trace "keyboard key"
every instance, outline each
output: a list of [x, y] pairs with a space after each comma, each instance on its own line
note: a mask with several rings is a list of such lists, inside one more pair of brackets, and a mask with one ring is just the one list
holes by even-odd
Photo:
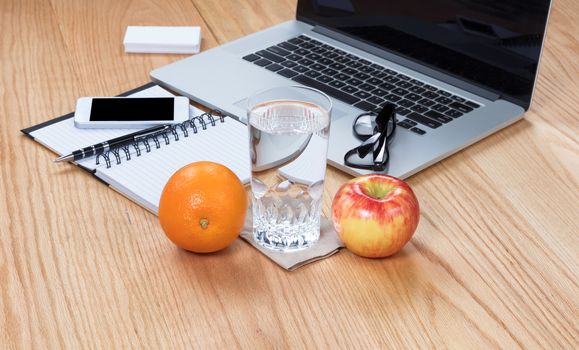
[[296, 38], [294, 38], [287, 41], [287, 42], [294, 45], [298, 45], [302, 43], [303, 41], [303, 40]]
[[414, 92], [412, 93], [420, 94], [426, 91], [427, 90], [419, 86], [411, 86], [413, 87], [409, 88], [409, 91]]
[[320, 90], [335, 98], [336, 98], [349, 104], [353, 104], [360, 101], [360, 99], [350, 95], [344, 92], [324, 84], [308, 77], [301, 75], [293, 78], [293, 80], [304, 85]]
[[419, 125], [415, 122], [409, 119], [405, 119], [402, 121], [412, 126], [416, 126]]
[[462, 103], [466, 102], [466, 99], [463, 98], [459, 96], [453, 95], [452, 94], [451, 99], [452, 99], [458, 102]]
[[346, 64], [346, 65], [352, 68], [356, 68], [355, 69], [360, 67], [363, 65], [360, 62], [356, 61], [352, 61]]
[[364, 111], [372, 111], [377, 108], [377, 106], [373, 104], [369, 103], [365, 101], [362, 101], [355, 104], [354, 103], [354, 107], [356, 107]]
[[272, 62], [266, 59], [262, 58], [260, 59], [252, 62], [255, 64], [259, 66], [264, 67], [272, 63]]
[[419, 99], [418, 103], [423, 106], [428, 107], [432, 106], [436, 104], [437, 103], [429, 99], [425, 98], [420, 100]]
[[411, 78], [401, 73], [398, 73], [397, 77], [401, 79], [402, 80], [409, 81]]
[[280, 56], [282, 56], [284, 57], [290, 54], [290, 52], [284, 49], [277, 46], [272, 46], [266, 49]]
[[340, 55], [335, 52], [327, 52], [321, 55], [323, 56], [330, 59], [334, 59], [338, 57], [340, 57]]
[[352, 54], [348, 53], [346, 53], [342, 51], [341, 53], [344, 55], [348, 58], [352, 60], [357, 60], [360, 58]]
[[307, 58], [315, 61], [320, 59], [323, 58], [323, 57], [318, 54], [314, 53], [311, 53], [305, 56]]
[[395, 85], [405, 89], [407, 89], [413, 86], [411, 83], [405, 81], [401, 81], [395, 84]]
[[470, 107], [465, 105], [458, 102], [454, 102], [450, 104], [449, 103], [449, 107], [453, 108], [463, 113], [467, 113], [472, 111], [473, 109]]
[[304, 66], [299, 65], [293, 68], [292, 69], [297, 72], [302, 73], [304, 73], [310, 70], [308, 68]]
[[337, 58], [336, 57], [335, 61], [342, 64], [345, 64], [351, 61], [352, 60], [344, 56], [341, 56]]
[[451, 97], [449, 96], [453, 95], [448, 92], [441, 90], [439, 90], [438, 93], [443, 96], [447, 97]]
[[370, 67], [374, 68], [376, 70], [382, 70], [385, 68], [383, 67], [382, 66], [375, 63], [371, 64]]
[[396, 75], [398, 74], [397, 72], [390, 69], [385, 69], [385, 73], [386, 71], [387, 73], [392, 75]]
[[371, 63], [371, 62], [361, 58], [360, 57], [359, 62], [362, 63], [364, 65], [370, 65]]
[[427, 84], [426, 83], [423, 87], [428, 90], [434, 92], [438, 91], [438, 89], [437, 88]]
[[432, 109], [439, 112], [444, 112], [448, 110], [449, 108], [449, 107], [439, 104], [437, 104], [431, 107], [431, 109]]
[[357, 72], [358, 71], [352, 68], [346, 68], [342, 70], [342, 73], [350, 75], [356, 74]]
[[429, 99], [435, 99], [441, 96], [436, 93], [431, 91], [428, 91], [424, 93], [421, 95]]
[[266, 67], [266, 69], [274, 72], [280, 70], [284, 68], [284, 67], [278, 64], [274, 64], [276, 63], [269, 65]]
[[259, 56], [254, 54], [250, 54], [248, 55], [243, 57], [243, 59], [247, 61], [252, 62], [259, 59], [261, 57]]
[[385, 101], [384, 99], [374, 96], [373, 96], [369, 98], [368, 97], [367, 101], [374, 104], [378, 105], [382, 105]]
[[426, 132], [423, 130], [419, 128], [415, 127], [411, 128], [413, 129], [409, 129], [413, 132], [420, 135], [424, 135]]
[[297, 75], [298, 75], [298, 73], [290, 69], [285, 69], [277, 71], [277, 74], [281, 75], [287, 78], [291, 78]]
[[420, 86], [424, 85], [424, 83], [420, 81], [415, 79], [411, 79], [410, 82], [416, 85]]
[[304, 35], [301, 35], [296, 38], [303, 40], [304, 41], [309, 41], [312, 39]]
[[396, 113], [400, 115], [404, 116], [410, 113], [411, 112], [410, 110], [403, 107], [399, 107], [397, 108], [396, 109]]
[[317, 54], [322, 54], [326, 52], [327, 50], [324, 48], [320, 46], [318, 47], [314, 47], [316, 48], [311, 49], [311, 51]]
[[471, 101], [466, 101], [465, 104], [470, 107], [474, 109], [479, 108], [480, 106], [480, 105]]
[[413, 127], [413, 126], [409, 124], [404, 121], [400, 121], [402, 122], [398, 122], [397, 125], [406, 129], [409, 129]]
[[297, 66], [297, 63], [296, 63], [292, 61], [285, 61], [280, 64], [285, 67], [290, 68]]
[[323, 44], [321, 47], [327, 50], [333, 50], [335, 49], [331, 46], [327, 44]]
[[353, 78], [346, 81], [348, 84], [356, 86], [361, 84], [364, 83], [360, 80]]
[[370, 84], [365, 83], [358, 86], [358, 88], [366, 91], [370, 91], [376, 88], [374, 86]]
[[397, 89], [393, 89], [392, 92], [398, 95], [403, 96], [404, 96], [409, 93], [409, 92], [401, 88], [395, 88]]
[[365, 80], [371, 77], [367, 74], [360, 72], [355, 74], [354, 73], [354, 77], [361, 80]]
[[361, 90], [355, 93], [354, 92], [354, 96], [364, 99], [368, 98], [372, 95], [371, 94], [365, 91], [364, 91]]
[[383, 80], [386, 82], [392, 83], [392, 84], [396, 83], [400, 81], [400, 79], [395, 77], [391, 75], [386, 77]]
[[453, 109], [451, 109], [447, 111], [446, 110], [445, 114], [453, 118], [457, 118], [463, 115], [464, 114], [458, 111]]
[[283, 42], [279, 44], [278, 45], [278, 46], [284, 49], [289, 51], [293, 51], [298, 49], [298, 46], [295, 45], [290, 43], [291, 42], [285, 41], [287, 42]]
[[335, 70], [330, 68], [326, 68], [328, 69], [322, 70], [322, 73], [330, 76], [333, 76], [339, 73]]
[[261, 50], [257, 52], [256, 53], [256, 54], [265, 58], [271, 61], [278, 63], [284, 61], [284, 58], [272, 53], [272, 52], [265, 50]]
[[337, 80], [333, 80], [329, 85], [335, 88], [339, 88], [337, 89], [344, 87], [346, 84], [344, 82]]
[[310, 49], [315, 47], [315, 45], [309, 42], [304, 42], [299, 45], [299, 46], [304, 49]]
[[[417, 104], [409, 108], [411, 109], [411, 110], [418, 113], [424, 113], [428, 111], [428, 108], [425, 107]], [[433, 112], [435, 113], [437, 113], [438, 112]], [[430, 111], [432, 112], [434, 111]]]
[[442, 124], [438, 122], [423, 116], [417, 113], [414, 112], [409, 114], [406, 117], [416, 122], [426, 126], [430, 128], [435, 129], [441, 126]]
[[318, 62], [319, 63], [324, 65], [328, 65], [333, 63], [333, 61], [331, 59], [323, 57], [324, 58], [319, 59]]
[[332, 81], [333, 79], [330, 77], [326, 75], [321, 75], [321, 76], [316, 79], [316, 80], [320, 81], [324, 83], [328, 83]]
[[322, 75], [321, 74], [321, 73], [317, 71], [313, 70], [309, 70], [309, 71], [305, 73], [305, 75], [311, 78], [316, 78]]
[[379, 87], [389, 91], [396, 89], [396, 86], [392, 84], [388, 83], [382, 83], [384, 84], [380, 84]]
[[402, 98], [399, 96], [394, 94], [390, 94], [384, 97], [387, 101], [393, 102], [397, 102], [401, 100]]
[[419, 95], [414, 93], [410, 93], [405, 96], [405, 98], [406, 98], [413, 101], [417, 101], [423, 98]]
[[453, 101], [451, 99], [443, 96], [442, 96], [438, 98], [437, 97], [436, 101], [442, 104], [449, 104]]
[[388, 94], [388, 91], [384, 90], [380, 88], [378, 88], [371, 91], [373, 95], [380, 97], [384, 96]]
[[315, 61], [310, 60], [306, 58], [304, 58], [300, 60], [297, 62], [303, 65], [308, 66], [309, 66], [315, 63], [313, 62]]
[[342, 91], [352, 94], [359, 90], [358, 89], [352, 86], [348, 85], [345, 86], [345, 87], [341, 89]]
[[409, 100], [404, 99], [400, 101], [399, 100], [398, 104], [403, 107], [409, 108], [413, 106], [415, 103]]
[[310, 69], [320, 71], [324, 70], [326, 68], [325, 66], [318, 63], [315, 63], [309, 67]]
[[359, 67], [359, 71], [361, 71], [361, 72], [369, 74], [375, 71], [375, 69], [370, 67], [371, 66], [364, 66], [360, 68]]
[[299, 49], [294, 51], [293, 53], [298, 55], [303, 56], [310, 54], [310, 51], [302, 48]]
[[340, 63], [334, 62], [336, 63], [334, 63], [330, 65], [328, 66], [333, 69], [340, 70], [346, 67], [346, 66]]
[[449, 117], [435, 111], [431, 110], [425, 113], [424, 114], [424, 115], [430, 118], [443, 123], [447, 123], [453, 120]]
[[295, 54], [291, 54], [285, 57], [287, 60], [296, 61], [300, 60], [302, 57], [299, 55]]
[[318, 46], [322, 45], [322, 43], [314, 39], [310, 38], [310, 41], [309, 42], [313, 44]]
[[389, 75], [384, 71], [378, 71], [373, 74], [373, 77], [376, 78], [381, 79]]
[[334, 76], [334, 79], [337, 79], [343, 81], [350, 79], [350, 76], [347, 75], [342, 73], [339, 73]]
[[378, 79], [373, 77], [373, 78], [368, 79], [366, 82], [368, 83], [376, 86], [382, 83], [382, 80]]

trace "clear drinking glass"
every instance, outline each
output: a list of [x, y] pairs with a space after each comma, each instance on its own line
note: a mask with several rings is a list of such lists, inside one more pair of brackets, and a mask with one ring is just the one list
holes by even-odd
[[308, 87], [291, 86], [270, 89], [259, 93], [248, 99], [248, 121], [252, 175], [251, 183], [252, 195], [253, 235], [255, 241], [267, 248], [284, 251], [294, 251], [309, 247], [319, 239], [320, 231], [320, 221], [332, 103], [329, 97], [320, 91]]

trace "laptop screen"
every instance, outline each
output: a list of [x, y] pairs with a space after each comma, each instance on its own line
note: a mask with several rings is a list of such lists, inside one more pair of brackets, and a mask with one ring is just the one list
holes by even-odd
[[398, 55], [496, 92], [505, 98], [528, 108], [530, 102], [549, 10], [550, 1], [546, 0], [298, 0], [297, 18], [311, 24], [327, 27]]

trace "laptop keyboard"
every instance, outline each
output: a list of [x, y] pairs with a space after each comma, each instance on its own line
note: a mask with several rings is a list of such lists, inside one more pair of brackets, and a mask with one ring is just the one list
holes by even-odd
[[419, 135], [424, 135], [427, 130], [440, 127], [479, 107], [479, 104], [433, 86], [398, 72], [303, 35], [296, 37], [243, 57], [243, 59], [301, 84], [320, 90], [337, 99], [366, 111], [379, 110], [382, 105], [387, 102], [395, 104], [398, 117], [398, 125]]

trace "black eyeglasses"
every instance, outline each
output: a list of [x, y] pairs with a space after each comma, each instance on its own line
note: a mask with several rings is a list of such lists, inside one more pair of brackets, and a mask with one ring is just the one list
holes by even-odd
[[354, 136], [363, 141], [361, 145], [347, 152], [344, 157], [344, 161], [346, 166], [357, 168], [376, 171], [384, 171], [389, 161], [389, 154], [388, 145], [394, 135], [396, 127], [395, 106], [390, 103], [386, 103], [378, 113], [374, 112], [369, 112], [361, 114], [354, 120], [353, 127]]

